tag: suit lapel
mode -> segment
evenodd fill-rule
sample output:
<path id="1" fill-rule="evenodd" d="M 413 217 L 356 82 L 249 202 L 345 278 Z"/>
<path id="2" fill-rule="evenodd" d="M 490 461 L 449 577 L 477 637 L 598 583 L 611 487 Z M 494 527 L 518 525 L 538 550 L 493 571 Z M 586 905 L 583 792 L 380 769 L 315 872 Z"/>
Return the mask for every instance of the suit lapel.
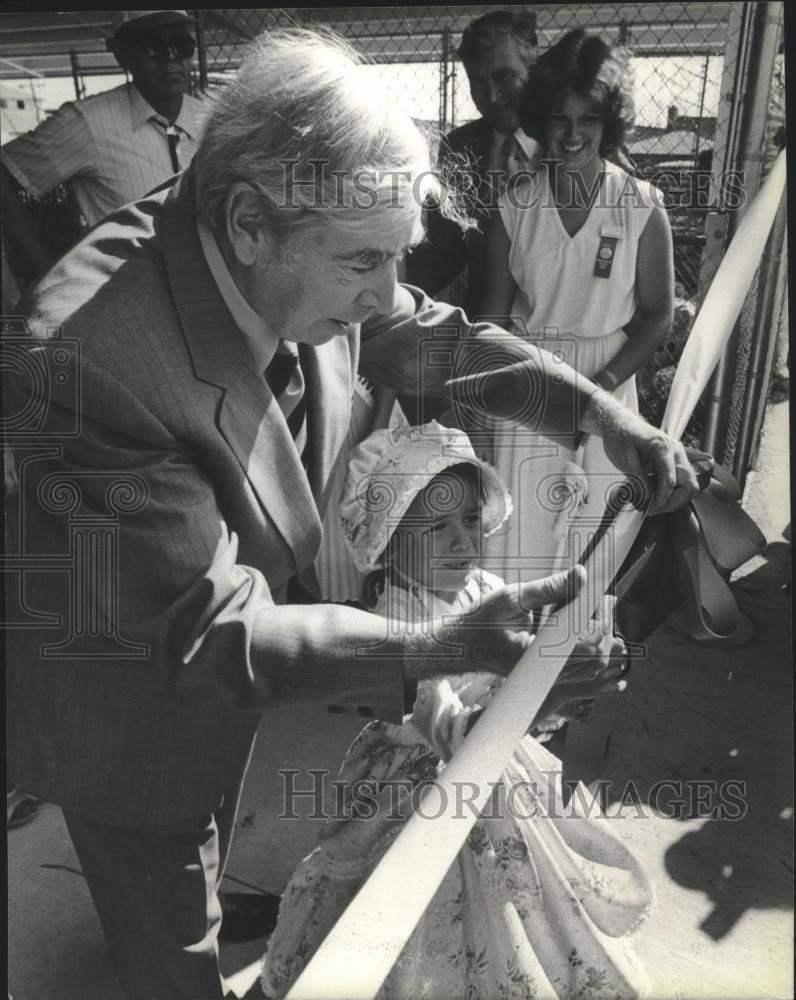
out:
<path id="1" fill-rule="evenodd" d="M 291 553 L 297 571 L 312 563 L 320 543 L 321 528 L 318 511 L 287 424 L 262 375 L 255 371 L 253 358 L 224 303 L 202 253 L 195 222 L 192 177 L 189 171 L 164 206 L 164 254 L 168 275 L 183 332 L 197 379 L 223 389 L 223 397 L 216 419 L 220 431 L 239 462 L 259 502 L 276 525 Z M 315 427 L 308 425 L 312 449 Z M 321 448 L 318 460 L 320 469 L 325 464 Z M 320 424 L 319 413 L 312 424 Z"/>
<path id="2" fill-rule="evenodd" d="M 311 443 L 309 457 L 309 480 L 322 510 L 325 506 L 325 491 L 348 430 L 351 414 L 355 362 L 352 341 L 348 338 L 338 337 L 318 347 L 299 345 L 299 356 L 304 377 L 307 403 L 308 437 Z"/>
<path id="3" fill-rule="evenodd" d="M 477 124 L 482 127 L 477 128 L 467 142 L 468 152 L 474 159 L 475 167 L 479 180 L 478 198 L 481 203 L 488 203 L 492 188 L 492 184 L 487 176 L 492 139 L 492 130 L 483 119 Z"/>
<path id="4" fill-rule="evenodd" d="M 479 124 L 483 126 L 475 130 L 468 143 L 471 153 L 476 158 L 478 172 L 482 175 L 486 173 L 489 163 L 489 156 L 492 139 L 492 129 L 482 120 Z"/>

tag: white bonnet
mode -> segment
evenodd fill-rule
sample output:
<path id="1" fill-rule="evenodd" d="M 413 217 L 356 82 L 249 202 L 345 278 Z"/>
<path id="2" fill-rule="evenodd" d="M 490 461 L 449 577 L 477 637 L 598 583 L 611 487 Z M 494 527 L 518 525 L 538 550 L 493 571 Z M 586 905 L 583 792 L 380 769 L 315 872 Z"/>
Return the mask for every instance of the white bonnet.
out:
<path id="1" fill-rule="evenodd" d="M 483 491 L 486 497 L 483 509 L 487 534 L 495 531 L 512 513 L 512 501 L 493 467 L 477 457 L 465 432 L 432 422 L 419 426 L 400 425 L 374 432 L 352 451 L 340 503 L 340 513 L 345 539 L 358 570 L 366 572 L 377 566 L 390 538 L 417 494 L 442 470 L 461 463 L 468 463 L 481 470 Z"/>

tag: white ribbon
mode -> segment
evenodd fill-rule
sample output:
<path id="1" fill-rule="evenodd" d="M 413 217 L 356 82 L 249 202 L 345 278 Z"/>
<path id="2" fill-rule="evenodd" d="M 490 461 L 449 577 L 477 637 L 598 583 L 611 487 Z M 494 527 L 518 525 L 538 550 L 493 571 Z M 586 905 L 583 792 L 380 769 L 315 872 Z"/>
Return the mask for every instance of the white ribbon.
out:
<path id="1" fill-rule="evenodd" d="M 622 510 L 586 564 L 587 582 L 579 596 L 549 623 L 535 642 L 529 647 L 435 784 L 428 787 L 413 815 L 290 990 L 287 1000 L 373 1000 L 454 860 L 515 749 L 544 700 L 615 573 L 629 551 L 644 519 L 640 511 Z M 785 164 L 783 151 L 754 203 L 750 206 L 724 258 L 695 323 L 674 380 L 663 427 L 678 439 L 726 344 L 763 251 L 784 186 Z M 465 790 L 468 806 L 462 809 L 461 790 Z"/>
<path id="2" fill-rule="evenodd" d="M 695 407 L 707 384 L 731 333 L 759 263 L 785 187 L 786 173 L 785 151 L 781 151 L 778 156 L 762 188 L 745 213 L 727 250 L 691 330 L 675 375 L 661 426 L 666 433 L 679 440 Z"/>

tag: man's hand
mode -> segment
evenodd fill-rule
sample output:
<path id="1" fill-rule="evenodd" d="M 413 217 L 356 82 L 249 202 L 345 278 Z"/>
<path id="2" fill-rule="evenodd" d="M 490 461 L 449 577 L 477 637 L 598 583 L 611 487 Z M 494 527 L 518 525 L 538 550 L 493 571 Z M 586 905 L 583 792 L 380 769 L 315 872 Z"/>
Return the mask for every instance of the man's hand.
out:
<path id="1" fill-rule="evenodd" d="M 608 457 L 618 469 L 628 475 L 639 492 L 638 505 L 651 496 L 648 514 L 668 513 L 685 505 L 699 490 L 696 474 L 688 460 L 683 446 L 623 406 L 609 394 L 599 390 L 591 398 L 581 424 L 583 430 L 601 436 Z"/>
<path id="2" fill-rule="evenodd" d="M 460 645 L 464 651 L 463 657 L 440 657 L 438 645 L 436 657 L 428 656 L 431 635 L 427 629 L 418 643 L 410 641 L 414 652 L 405 659 L 405 675 L 420 678 L 436 675 L 475 671 L 484 671 L 508 675 L 533 639 L 536 626 L 533 611 L 550 605 L 557 606 L 572 602 L 586 582 L 586 571 L 581 565 L 530 583 L 507 586 L 486 596 L 477 611 L 445 623 L 436 622 L 433 634 L 436 641 Z M 605 696 L 624 689 L 625 682 L 620 679 L 626 668 L 625 645 L 613 632 L 612 616 L 615 598 L 606 598 L 583 633 L 536 717 L 540 721 L 570 703 Z"/>
<path id="3" fill-rule="evenodd" d="M 617 468 L 629 477 L 636 496 L 630 497 L 640 508 L 651 498 L 649 514 L 669 513 L 685 504 L 699 491 L 696 476 L 688 461 L 683 446 L 649 424 L 603 389 L 595 389 L 594 384 L 567 365 L 554 361 L 547 352 L 494 327 L 478 326 L 478 335 L 463 341 L 457 356 L 457 371 L 468 371 L 446 380 L 454 410 L 499 436 L 501 429 L 495 428 L 493 418 L 499 417 L 522 423 L 536 433 L 555 436 L 572 435 L 572 413 L 580 413 L 579 431 L 602 437 L 607 455 Z"/>
<path id="4" fill-rule="evenodd" d="M 460 645 L 464 651 L 462 658 L 426 658 L 423 653 L 428 651 L 428 632 L 420 644 L 414 644 L 413 655 L 406 656 L 405 671 L 408 676 L 423 678 L 434 674 L 485 671 L 508 675 L 532 640 L 531 632 L 535 630 L 534 609 L 570 602 L 578 594 L 586 579 L 586 572 L 580 565 L 570 569 L 531 583 L 506 586 L 486 596 L 477 611 L 439 624 L 434 633 L 438 641 Z"/>

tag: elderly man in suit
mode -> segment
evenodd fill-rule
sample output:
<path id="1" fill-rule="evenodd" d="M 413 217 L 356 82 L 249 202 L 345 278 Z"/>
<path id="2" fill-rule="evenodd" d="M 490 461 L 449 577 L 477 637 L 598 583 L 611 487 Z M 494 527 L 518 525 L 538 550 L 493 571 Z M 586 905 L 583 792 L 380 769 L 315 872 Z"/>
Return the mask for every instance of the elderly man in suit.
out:
<path id="1" fill-rule="evenodd" d="M 32 344 L 13 343 L 7 428 L 19 457 L 22 547 L 17 562 L 29 626 L 11 631 L 8 681 L 10 773 L 19 786 L 61 805 L 127 998 L 204 998 L 224 995 L 217 962 L 218 896 L 240 787 L 262 711 L 275 704 L 318 701 L 335 711 L 399 720 L 404 678 L 486 667 L 508 673 L 529 641 L 529 607 L 562 599 L 572 578 L 501 592 L 465 624 L 446 620 L 434 634 L 392 634 L 382 619 L 351 607 L 311 603 L 326 487 L 349 421 L 355 371 L 406 394 L 451 395 L 473 413 L 513 414 L 543 427 L 602 433 L 621 468 L 653 476 L 656 507 L 683 503 L 697 487 L 683 450 L 571 371 L 491 326 L 470 326 L 463 313 L 396 283 L 397 259 L 421 236 L 418 194 L 429 178 L 427 149 L 414 124 L 375 92 L 344 45 L 297 30 L 263 35 L 233 83 L 220 92 L 193 163 L 176 185 L 121 210 L 98 226 L 46 276 L 25 303 Z M 594 653 L 606 668 L 611 648 Z"/>
<path id="2" fill-rule="evenodd" d="M 473 214 L 480 225 L 464 234 L 455 223 L 438 211 L 429 211 L 427 239 L 406 260 L 406 279 L 432 295 L 440 293 L 467 268 L 462 304 L 465 312 L 472 315 L 482 299 L 484 263 L 483 223 L 497 203 L 500 177 L 533 164 L 538 144 L 520 129 L 514 101 L 527 81 L 528 71 L 537 59 L 538 45 L 534 15 L 524 12 L 492 11 L 476 19 L 465 29 L 457 53 L 467 74 L 472 99 L 481 117 L 456 128 L 442 140 L 440 152 L 440 166 L 454 184 L 466 186 L 474 199 Z"/>

